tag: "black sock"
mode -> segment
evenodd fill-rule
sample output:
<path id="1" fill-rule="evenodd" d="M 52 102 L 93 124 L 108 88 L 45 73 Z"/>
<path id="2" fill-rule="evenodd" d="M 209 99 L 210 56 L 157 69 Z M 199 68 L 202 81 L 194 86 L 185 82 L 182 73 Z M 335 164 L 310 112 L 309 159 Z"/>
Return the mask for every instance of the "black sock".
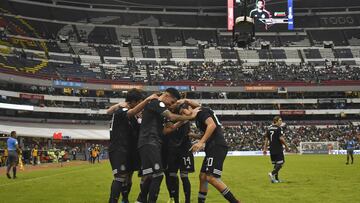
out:
<path id="1" fill-rule="evenodd" d="M 121 195 L 122 193 L 122 201 L 125 202 L 129 202 L 128 197 L 132 186 L 132 182 L 130 181 L 127 182 L 122 185 L 122 190 Z"/>
<path id="2" fill-rule="evenodd" d="M 199 192 L 198 195 L 198 203 L 205 203 L 206 199 L 207 192 Z"/>
<path id="3" fill-rule="evenodd" d="M 110 194 L 109 203 L 117 203 L 119 199 L 122 188 L 122 186 L 123 182 L 118 180 L 113 180 L 111 187 L 111 192 Z"/>
<path id="4" fill-rule="evenodd" d="M 149 191 L 149 189 L 151 182 L 151 178 L 149 177 L 144 180 L 142 178 L 140 185 L 140 192 L 138 196 L 137 201 L 143 203 L 147 203 L 147 199 Z"/>
<path id="5" fill-rule="evenodd" d="M 179 203 L 179 181 L 178 177 L 176 173 L 170 173 L 168 179 L 168 185 L 169 189 L 170 197 L 174 199 L 175 203 Z"/>
<path id="6" fill-rule="evenodd" d="M 168 191 L 170 197 L 171 197 L 171 193 L 172 195 L 171 190 L 171 180 L 169 179 L 171 179 L 169 174 L 167 171 L 163 174 L 165 174 L 165 179 L 166 187 Z"/>
<path id="7" fill-rule="evenodd" d="M 222 195 L 225 196 L 223 197 L 229 201 L 227 202 L 233 203 L 237 203 L 238 201 L 233 195 L 230 190 L 231 189 L 227 188 L 222 192 Z"/>
<path id="8" fill-rule="evenodd" d="M 281 168 L 282 168 L 282 164 L 275 164 L 274 169 L 272 172 L 272 175 L 277 175 Z"/>
<path id="9" fill-rule="evenodd" d="M 161 183 L 163 178 L 163 174 L 162 173 L 160 174 L 154 174 L 152 178 L 149 190 L 149 203 L 155 203 L 157 200 L 160 189 Z"/>
<path id="10" fill-rule="evenodd" d="M 191 195 L 191 184 L 187 176 L 185 177 L 181 177 L 182 183 L 183 183 L 183 187 L 185 198 L 185 203 L 190 203 Z"/>
<path id="11" fill-rule="evenodd" d="M 279 180 L 278 175 L 279 174 L 275 174 L 275 179 L 278 180 Z"/>
<path id="12" fill-rule="evenodd" d="M 16 177 L 16 167 L 13 167 L 13 177 Z"/>

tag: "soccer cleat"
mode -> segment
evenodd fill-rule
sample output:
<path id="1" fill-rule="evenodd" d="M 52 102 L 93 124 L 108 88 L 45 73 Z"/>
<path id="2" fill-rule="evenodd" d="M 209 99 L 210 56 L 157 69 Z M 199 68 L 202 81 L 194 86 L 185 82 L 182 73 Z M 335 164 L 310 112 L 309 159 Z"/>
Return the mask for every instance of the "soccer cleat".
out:
<path id="1" fill-rule="evenodd" d="M 9 173 L 6 173 L 7 178 L 10 179 L 11 179 L 11 177 Z"/>
<path id="2" fill-rule="evenodd" d="M 278 182 L 275 178 L 273 174 L 270 172 L 269 171 L 268 175 L 270 179 L 271 183 L 278 183 Z"/>
<path id="3" fill-rule="evenodd" d="M 346 162 L 346 166 L 347 165 L 350 163 Z"/>
<path id="4" fill-rule="evenodd" d="M 275 180 L 274 177 L 270 171 L 268 174 L 268 175 L 270 179 L 271 183 L 272 182 Z"/>
<path id="5" fill-rule="evenodd" d="M 18 177 L 14 176 L 13 179 L 16 179 Z"/>

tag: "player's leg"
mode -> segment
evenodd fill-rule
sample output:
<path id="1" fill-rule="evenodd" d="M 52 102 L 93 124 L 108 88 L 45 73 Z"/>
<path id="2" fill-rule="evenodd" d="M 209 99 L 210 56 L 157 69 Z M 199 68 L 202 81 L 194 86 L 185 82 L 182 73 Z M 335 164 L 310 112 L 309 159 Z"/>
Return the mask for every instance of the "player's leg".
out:
<path id="1" fill-rule="evenodd" d="M 166 179 L 167 187 L 169 192 L 170 200 L 167 202 L 173 202 L 178 203 L 179 201 L 179 179 L 177 173 L 179 169 L 179 165 L 181 161 L 181 156 L 180 158 L 179 150 L 176 148 L 170 148 L 167 152 L 166 159 L 167 169 L 166 171 L 167 175 Z"/>
<path id="2" fill-rule="evenodd" d="M 206 151 L 207 152 L 208 160 L 207 159 L 206 176 L 206 180 L 221 193 L 228 202 L 233 203 L 237 203 L 239 202 L 232 193 L 228 187 L 221 179 L 222 172 L 223 168 L 223 164 L 227 154 L 227 147 L 221 146 L 217 146 L 217 145 Z"/>
<path id="3" fill-rule="evenodd" d="M 127 175 L 125 183 L 122 186 L 122 193 L 121 191 L 122 197 L 122 203 L 129 203 L 128 197 L 132 186 L 132 180 L 133 172 L 131 172 Z"/>
<path id="4" fill-rule="evenodd" d="M 163 172 L 164 170 L 162 164 L 161 151 L 161 147 L 155 145 L 148 144 L 143 146 L 139 149 L 141 159 L 141 163 L 142 175 L 145 176 L 149 176 L 146 178 L 150 178 L 150 183 L 148 191 L 148 201 L 149 203 L 156 202 L 160 190 L 160 186 L 163 178 L 164 173 Z"/>
<path id="5" fill-rule="evenodd" d="M 10 179 L 11 179 L 10 172 L 10 171 L 13 167 L 15 163 L 15 157 L 16 159 L 14 152 L 10 151 L 9 151 L 7 163 L 8 163 L 6 172 L 6 176 Z"/>
<path id="6" fill-rule="evenodd" d="M 143 176 L 142 178 L 141 176 L 140 187 L 140 191 L 138 196 L 137 199 L 136 203 L 147 203 L 147 199 L 150 185 L 151 181 L 151 178 L 147 176 Z"/>
<path id="7" fill-rule="evenodd" d="M 208 192 L 208 183 L 206 177 L 207 158 L 208 157 L 205 157 L 202 164 L 201 170 L 199 176 L 199 188 L 198 199 L 198 203 L 205 203 L 207 194 Z"/>
<path id="8" fill-rule="evenodd" d="M 182 181 L 184 194 L 185 196 L 185 203 L 190 203 L 191 195 L 191 184 L 188 177 L 188 172 L 181 172 L 180 175 Z"/>
<path id="9" fill-rule="evenodd" d="M 167 185 L 169 192 L 169 194 L 172 202 L 173 200 L 175 203 L 179 203 L 179 180 L 178 176 L 176 172 L 169 172 L 168 175 Z"/>
<path id="10" fill-rule="evenodd" d="M 6 169 L 6 174 L 7 178 L 11 179 L 10 172 L 10 171 L 12 167 L 12 164 L 9 160 L 9 162 Z M 9 156 L 8 160 L 10 158 Z"/>
<path id="11" fill-rule="evenodd" d="M 126 184 L 126 175 L 115 174 L 114 176 L 114 180 L 112 181 L 111 190 L 110 194 L 109 203 L 118 203 L 118 199 L 119 200 L 123 184 Z"/>
<path id="12" fill-rule="evenodd" d="M 351 151 L 347 150 L 347 161 L 346 163 L 348 166 L 349 162 L 350 152 Z"/>
<path id="13" fill-rule="evenodd" d="M 233 203 L 237 203 L 239 202 L 235 197 L 227 186 L 220 178 L 221 177 L 214 177 L 214 174 L 210 174 L 212 175 L 207 175 L 207 181 L 219 191 L 224 197 L 228 202 Z"/>
<path id="14" fill-rule="evenodd" d="M 274 167 L 273 171 L 271 172 L 274 177 L 275 177 L 275 181 L 273 182 L 279 182 L 279 172 L 283 166 L 284 162 L 285 162 L 284 155 L 285 154 L 276 154 L 278 155 L 274 155 L 275 164 Z"/>
<path id="15" fill-rule="evenodd" d="M 353 153 L 354 153 L 352 149 L 350 153 L 351 160 L 351 164 L 353 164 L 354 158 L 353 157 Z"/>
<path id="16" fill-rule="evenodd" d="M 160 189 L 161 183 L 163 179 L 164 173 L 162 172 L 157 172 L 152 175 L 152 179 L 150 184 L 149 193 L 149 198 L 148 202 L 151 203 L 156 203 Z"/>
<path id="17" fill-rule="evenodd" d="M 122 151 L 118 150 L 119 151 L 115 151 L 109 152 L 109 158 L 112 169 L 112 170 L 114 177 L 113 182 L 112 180 L 110 195 L 109 199 L 109 203 L 115 202 L 117 203 L 120 197 L 123 187 L 122 187 L 126 182 L 128 174 L 127 170 L 126 161 L 126 156 L 126 151 Z"/>
<path id="18" fill-rule="evenodd" d="M 188 177 L 189 173 L 193 173 L 195 171 L 194 162 L 194 157 L 192 153 L 186 148 L 182 153 L 182 163 L 184 164 L 180 164 L 180 176 L 182 181 L 184 194 L 185 196 L 185 203 L 190 203 L 191 195 L 191 184 Z"/>

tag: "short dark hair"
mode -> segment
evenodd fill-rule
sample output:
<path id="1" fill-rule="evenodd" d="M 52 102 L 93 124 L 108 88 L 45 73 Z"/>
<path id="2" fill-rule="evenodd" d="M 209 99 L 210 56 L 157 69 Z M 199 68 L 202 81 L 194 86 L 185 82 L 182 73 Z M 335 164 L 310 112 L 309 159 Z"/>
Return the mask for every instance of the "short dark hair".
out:
<path id="1" fill-rule="evenodd" d="M 168 88 L 164 91 L 170 94 L 178 100 L 182 99 L 181 98 L 181 96 L 179 92 L 176 88 L 174 88 L 170 87 L 172 88 Z"/>
<path id="2" fill-rule="evenodd" d="M 16 131 L 11 131 L 10 135 L 13 136 L 16 134 Z"/>
<path id="3" fill-rule="evenodd" d="M 126 102 L 137 102 L 143 100 L 144 98 L 142 91 L 139 89 L 134 88 L 130 90 L 129 91 L 126 96 L 125 101 Z"/>
<path id="4" fill-rule="evenodd" d="M 275 116 L 273 119 L 273 123 L 277 123 L 281 118 L 280 116 Z"/>

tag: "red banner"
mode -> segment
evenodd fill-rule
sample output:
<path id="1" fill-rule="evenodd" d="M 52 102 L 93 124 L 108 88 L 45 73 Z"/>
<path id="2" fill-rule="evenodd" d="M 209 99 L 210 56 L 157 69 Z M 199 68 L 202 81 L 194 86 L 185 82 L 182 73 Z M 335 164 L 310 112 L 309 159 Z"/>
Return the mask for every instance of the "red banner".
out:
<path id="1" fill-rule="evenodd" d="M 229 31 L 233 30 L 234 22 L 234 0 L 228 0 L 228 7 L 227 5 L 228 9 L 228 29 Z"/>
<path id="2" fill-rule="evenodd" d="M 25 99 L 31 99 L 40 100 L 44 100 L 44 96 L 42 95 L 25 94 L 20 94 L 20 96 L 19 94 L 20 98 Z"/>
<path id="3" fill-rule="evenodd" d="M 56 140 L 62 140 L 62 132 L 55 132 L 53 135 L 53 139 Z"/>
<path id="4" fill-rule="evenodd" d="M 280 115 L 305 115 L 306 111 L 305 113 L 305 110 L 281 110 L 280 113 Z"/>

